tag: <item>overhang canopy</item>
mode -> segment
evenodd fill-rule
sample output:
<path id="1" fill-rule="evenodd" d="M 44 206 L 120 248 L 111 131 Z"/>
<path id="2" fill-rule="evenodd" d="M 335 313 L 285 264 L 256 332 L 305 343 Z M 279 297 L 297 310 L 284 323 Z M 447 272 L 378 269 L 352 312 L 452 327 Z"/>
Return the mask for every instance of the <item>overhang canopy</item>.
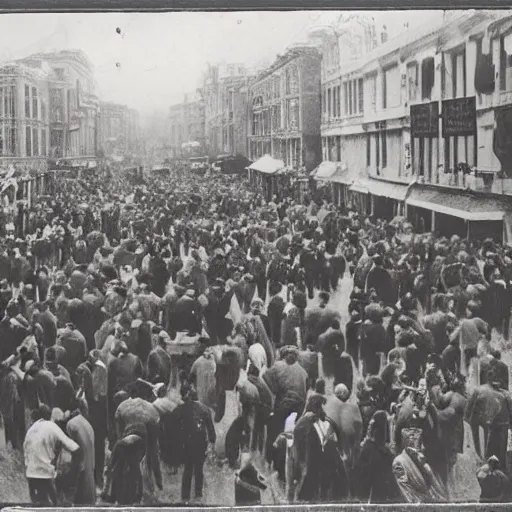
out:
<path id="1" fill-rule="evenodd" d="M 468 221 L 498 221 L 503 220 L 505 213 L 511 209 L 504 203 L 499 200 L 485 197 L 480 197 L 463 193 L 458 194 L 452 192 L 427 189 L 417 189 L 413 188 L 409 196 L 406 201 L 407 205 L 423 208 L 444 214 L 464 219 Z"/>
<path id="2" fill-rule="evenodd" d="M 339 162 L 328 161 L 324 161 L 309 174 L 316 180 L 327 180 L 333 176 L 341 165 Z"/>
<path id="3" fill-rule="evenodd" d="M 272 158 L 270 155 L 265 155 L 247 167 L 252 170 L 253 170 L 267 174 L 274 174 L 283 169 L 284 169 L 285 165 L 283 161 Z"/>
<path id="4" fill-rule="evenodd" d="M 368 182 L 367 180 L 358 180 L 352 184 L 349 188 L 350 191 L 364 194 L 368 194 L 369 193 Z"/>
<path id="5" fill-rule="evenodd" d="M 404 201 L 407 194 L 408 186 L 404 184 L 392 183 L 378 180 L 369 179 L 367 182 L 368 189 L 370 193 L 376 196 L 384 197 L 388 197 L 395 200 L 400 201 Z"/>

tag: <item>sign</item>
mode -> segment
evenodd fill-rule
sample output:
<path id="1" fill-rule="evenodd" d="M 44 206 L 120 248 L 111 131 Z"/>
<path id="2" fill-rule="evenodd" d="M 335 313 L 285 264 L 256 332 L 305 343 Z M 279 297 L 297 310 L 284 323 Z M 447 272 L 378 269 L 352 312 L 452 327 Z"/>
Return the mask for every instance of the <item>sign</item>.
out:
<path id="1" fill-rule="evenodd" d="M 442 122 L 443 126 L 442 133 L 443 137 L 476 135 L 476 97 L 471 97 L 449 100 L 442 101 Z"/>
<path id="2" fill-rule="evenodd" d="M 425 104 L 411 105 L 410 109 L 411 125 L 411 137 L 438 137 L 439 133 L 438 123 L 439 115 L 439 106 L 438 102 L 430 102 L 432 103 Z"/>

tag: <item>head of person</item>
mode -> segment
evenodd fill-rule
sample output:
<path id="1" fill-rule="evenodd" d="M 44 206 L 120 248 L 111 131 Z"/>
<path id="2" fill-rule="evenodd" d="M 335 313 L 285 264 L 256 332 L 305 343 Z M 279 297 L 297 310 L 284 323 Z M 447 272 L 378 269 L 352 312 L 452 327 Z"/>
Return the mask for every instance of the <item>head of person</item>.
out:
<path id="1" fill-rule="evenodd" d="M 480 308 L 478 303 L 474 301 L 469 301 L 466 307 L 466 317 L 469 319 L 478 317 Z"/>
<path id="2" fill-rule="evenodd" d="M 330 294 L 328 292 L 322 291 L 319 294 L 319 304 L 321 308 L 325 308 L 329 302 L 330 298 Z"/>
<path id="3" fill-rule="evenodd" d="M 32 410 L 31 415 L 32 419 L 34 422 L 40 420 L 50 421 L 51 417 L 51 410 L 49 406 L 45 404 L 40 404 L 38 407 Z"/>
<path id="4" fill-rule="evenodd" d="M 500 462 L 497 456 L 496 455 L 492 455 L 487 461 L 487 463 L 489 467 L 492 471 L 495 471 L 499 469 L 500 467 Z"/>
<path id="5" fill-rule="evenodd" d="M 350 397 L 350 392 L 348 388 L 345 384 L 341 383 L 335 386 L 334 390 L 334 394 L 341 402 L 345 403 Z"/>
<path id="6" fill-rule="evenodd" d="M 324 379 L 322 378 L 320 378 L 316 380 L 315 385 L 315 392 L 322 395 L 325 395 L 326 389 L 326 383 Z"/>
<path id="7" fill-rule="evenodd" d="M 421 429 L 417 428 L 406 428 L 402 430 L 401 434 L 402 438 L 402 445 L 404 449 L 411 449 L 417 451 L 422 451 L 423 447 L 423 433 Z"/>
<path id="8" fill-rule="evenodd" d="M 368 425 L 367 438 L 371 440 L 380 446 L 384 445 L 387 441 L 389 424 L 388 425 L 387 415 L 385 411 L 380 410 L 375 412 L 372 417 Z"/>
<path id="9" fill-rule="evenodd" d="M 324 421 L 326 417 L 325 408 L 326 400 L 325 396 L 319 394 L 315 394 L 310 396 L 305 409 L 305 412 L 314 414 L 318 419 Z"/>
<path id="10" fill-rule="evenodd" d="M 299 350 L 294 346 L 286 346 L 281 349 L 281 350 L 280 354 L 282 359 L 289 365 L 291 365 L 297 362 L 299 357 Z"/>
<path id="11" fill-rule="evenodd" d="M 254 299 L 251 303 L 251 313 L 256 316 L 262 314 L 264 303 L 261 299 L 257 298 L 258 299 Z"/>

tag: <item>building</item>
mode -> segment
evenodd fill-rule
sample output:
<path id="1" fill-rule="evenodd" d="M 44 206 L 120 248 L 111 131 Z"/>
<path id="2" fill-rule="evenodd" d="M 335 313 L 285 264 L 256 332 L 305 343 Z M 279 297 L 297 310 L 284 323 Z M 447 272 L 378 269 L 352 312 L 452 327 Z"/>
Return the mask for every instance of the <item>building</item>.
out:
<path id="1" fill-rule="evenodd" d="M 314 45 L 295 45 L 287 50 L 285 54 L 278 57 L 274 63 L 250 82 L 248 96 L 248 132 L 249 158 L 255 160 L 267 154 L 284 162 L 286 166 L 296 169 L 303 166 L 309 171 L 313 170 L 321 160 L 320 111 L 320 89 L 321 55 Z"/>
<path id="2" fill-rule="evenodd" d="M 324 160 L 336 163 L 323 173 L 323 179 L 333 183 L 336 202 L 349 203 L 378 217 L 391 218 L 395 215 L 406 215 L 418 229 L 447 234 L 459 233 L 463 236 L 492 236 L 510 241 L 510 200 L 506 196 L 512 195 L 512 155 L 510 151 L 508 120 L 512 113 L 512 77 L 508 49 L 512 55 L 512 17 L 501 12 L 478 10 L 442 14 L 378 46 L 355 61 L 348 59 L 330 60 L 328 51 L 336 52 L 341 39 L 339 30 L 315 30 L 315 35 L 322 38 L 324 59 L 322 74 L 322 143 Z"/>
<path id="3" fill-rule="evenodd" d="M 13 63 L 0 68 L 0 167 L 7 168 L 12 165 L 25 170 L 45 170 L 49 149 L 50 124 L 49 117 L 49 81 L 51 77 L 51 69 L 43 66 L 38 70 L 20 63 Z"/>
<path id="4" fill-rule="evenodd" d="M 229 155 L 242 155 L 247 156 L 247 115 L 248 71 L 244 65 L 236 64 L 209 66 L 204 76 L 203 85 L 205 120 L 205 141 L 208 153 L 212 157 L 216 157 L 222 154 Z"/>
<path id="5" fill-rule="evenodd" d="M 127 123 L 127 137 L 126 135 L 127 143 L 128 153 L 135 156 L 138 156 L 142 154 L 142 137 L 140 123 L 140 118 L 139 113 L 137 110 L 129 108 L 127 115 L 128 116 Z"/>
<path id="6" fill-rule="evenodd" d="M 173 157 L 183 157 L 187 156 L 192 152 L 196 156 L 201 156 L 206 153 L 205 138 L 205 118 L 204 103 L 199 90 L 195 96 L 185 95 L 183 102 L 170 107 L 169 111 L 168 128 L 170 147 Z"/>
<path id="7" fill-rule="evenodd" d="M 56 52 L 34 54 L 17 62 L 35 69 L 40 69 L 46 66 L 52 70 L 52 75 L 49 79 L 49 109 L 50 131 L 49 154 L 50 158 L 62 158 L 80 160 L 96 158 L 96 118 L 98 106 L 93 76 L 93 67 L 85 54 L 80 50 L 68 50 Z"/>
<path id="8" fill-rule="evenodd" d="M 101 102 L 99 107 L 98 120 L 98 149 L 103 157 L 123 157 L 128 151 L 129 111 L 127 106 L 111 102 Z"/>

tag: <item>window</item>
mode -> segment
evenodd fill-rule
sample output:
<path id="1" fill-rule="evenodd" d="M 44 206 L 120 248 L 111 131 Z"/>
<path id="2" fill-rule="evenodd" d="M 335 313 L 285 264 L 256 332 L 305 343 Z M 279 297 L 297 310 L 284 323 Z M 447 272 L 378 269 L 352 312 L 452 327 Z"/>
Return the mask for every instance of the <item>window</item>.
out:
<path id="1" fill-rule="evenodd" d="M 366 166 L 369 167 L 371 166 L 371 134 L 367 134 L 366 137 Z"/>
<path id="2" fill-rule="evenodd" d="M 26 127 L 26 156 L 32 156 L 32 131 L 31 127 Z"/>
<path id="3" fill-rule="evenodd" d="M 32 90 L 32 116 L 34 119 L 38 119 L 38 99 L 37 88 L 33 87 Z"/>
<path id="4" fill-rule="evenodd" d="M 331 119 L 332 115 L 332 90 L 330 87 L 328 90 L 328 97 L 327 101 L 328 107 L 328 118 Z"/>
<path id="5" fill-rule="evenodd" d="M 325 115 L 327 112 L 327 101 L 326 88 L 323 88 L 322 91 L 322 111 Z"/>
<path id="6" fill-rule="evenodd" d="M 46 104 L 44 100 L 41 100 L 41 119 L 44 123 L 46 121 L 47 117 Z"/>
<path id="7" fill-rule="evenodd" d="M 466 53 L 464 49 L 462 52 L 459 52 L 452 55 L 452 90 L 453 98 L 466 97 L 466 68 L 465 64 L 466 58 Z"/>
<path id="8" fill-rule="evenodd" d="M 345 99 L 345 115 L 355 115 L 363 113 L 364 104 L 363 87 L 363 79 L 355 79 L 344 83 Z"/>
<path id="9" fill-rule="evenodd" d="M 30 102 L 30 87 L 27 85 L 25 85 L 25 117 L 29 118 L 31 117 L 30 112 L 31 103 Z"/>
<path id="10" fill-rule="evenodd" d="M 383 76 L 382 91 L 383 95 L 383 109 L 396 107 L 400 105 L 400 92 L 401 88 L 400 81 L 400 75 L 398 66 L 394 66 L 384 70 Z"/>
<path id="11" fill-rule="evenodd" d="M 375 161 L 376 161 L 377 174 L 379 174 L 380 162 L 380 139 L 379 134 L 377 131 L 376 133 L 375 139 L 376 143 L 376 151 L 375 153 L 376 157 Z"/>
<path id="12" fill-rule="evenodd" d="M 358 112 L 363 114 L 364 110 L 364 91 L 363 78 L 358 79 L 358 89 L 359 93 L 358 102 Z"/>
<path id="13" fill-rule="evenodd" d="M 435 63 L 433 57 L 428 57 L 423 59 L 421 67 L 422 83 L 422 100 L 430 100 L 432 91 L 434 85 L 435 77 Z"/>
<path id="14" fill-rule="evenodd" d="M 499 41 L 500 47 L 500 90 L 512 90 L 512 33 L 506 36 L 501 36 Z"/>
<path id="15" fill-rule="evenodd" d="M 348 82 L 345 82 L 344 85 L 344 101 L 345 105 L 344 112 L 345 116 L 349 115 L 349 106 L 348 108 L 349 103 L 348 86 Z"/>
<path id="16" fill-rule="evenodd" d="M 407 65 L 407 72 L 406 70 L 407 78 L 407 82 L 408 100 L 413 101 L 418 99 L 418 92 L 419 70 L 417 62 L 412 62 Z"/>
<path id="17" fill-rule="evenodd" d="M 341 86 L 337 86 L 337 99 L 336 103 L 337 115 L 338 118 L 341 117 Z"/>
<path id="18" fill-rule="evenodd" d="M 352 87 L 353 83 L 351 80 L 348 84 L 348 91 L 349 105 L 349 109 L 348 114 L 351 115 L 353 114 L 353 99 L 352 101 L 353 95 L 353 89 Z"/>
<path id="19" fill-rule="evenodd" d="M 382 141 L 382 168 L 386 168 L 387 166 L 387 136 L 386 131 L 382 131 L 381 133 Z"/>
<path id="20" fill-rule="evenodd" d="M 39 156 L 39 147 L 38 132 L 37 128 L 33 128 L 32 136 L 33 146 L 33 155 L 31 156 Z"/>
<path id="21" fill-rule="evenodd" d="M 368 85 L 367 86 L 368 96 L 370 99 L 369 104 L 370 112 L 375 112 L 376 110 L 377 83 L 377 75 L 373 74 L 368 77 L 366 81 Z"/>

